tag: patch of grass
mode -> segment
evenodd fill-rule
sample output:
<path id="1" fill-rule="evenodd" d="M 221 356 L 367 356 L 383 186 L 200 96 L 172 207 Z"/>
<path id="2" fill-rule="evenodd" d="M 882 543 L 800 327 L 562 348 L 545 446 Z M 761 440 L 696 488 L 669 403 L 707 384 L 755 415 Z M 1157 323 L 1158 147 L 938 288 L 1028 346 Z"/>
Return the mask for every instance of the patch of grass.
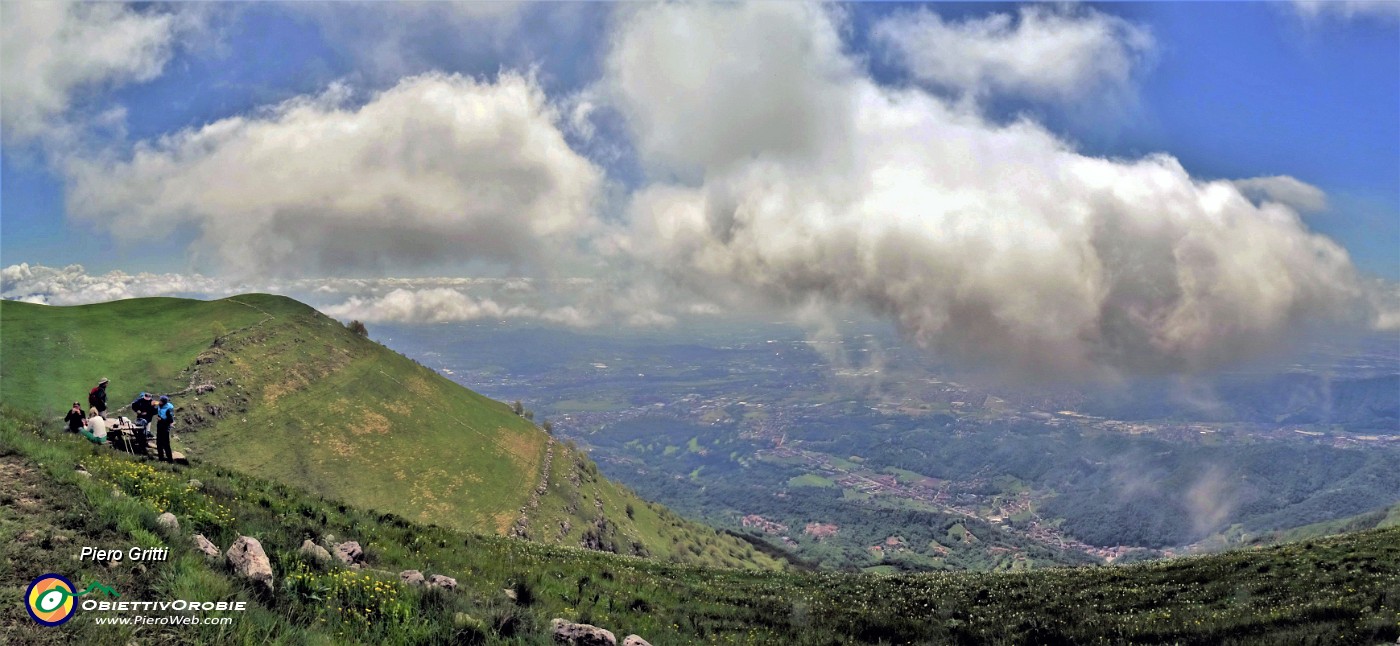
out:
<path id="1" fill-rule="evenodd" d="M 788 486 L 793 488 L 800 487 L 810 487 L 829 488 L 837 486 L 831 479 L 818 475 L 809 473 L 794 477 L 788 480 Z"/>

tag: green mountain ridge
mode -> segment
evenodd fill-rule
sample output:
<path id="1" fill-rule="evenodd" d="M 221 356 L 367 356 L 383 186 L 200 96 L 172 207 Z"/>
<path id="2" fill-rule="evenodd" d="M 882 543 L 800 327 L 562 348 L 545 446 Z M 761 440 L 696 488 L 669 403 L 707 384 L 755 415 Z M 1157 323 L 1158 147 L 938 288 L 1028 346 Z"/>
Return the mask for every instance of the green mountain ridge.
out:
<path id="1" fill-rule="evenodd" d="M 1301 542 L 1141 564 L 983 574 L 963 573 L 880 575 L 700 567 L 464 532 L 377 513 L 206 463 L 178 469 L 109 451 L 35 420 L 32 415 L 0 407 L 0 643 L 247 644 L 550 644 L 550 621 L 559 618 L 641 635 L 654 644 L 758 644 L 830 646 L 856 644 L 1393 644 L 1400 632 L 1400 526 Z M 146 626 L 99 624 L 112 613 L 81 611 L 65 626 L 45 629 L 27 617 L 22 599 L 28 580 L 50 571 L 64 574 L 80 586 L 97 580 L 130 600 L 245 601 L 249 608 L 224 625 Z M 261 541 L 273 570 L 273 591 L 237 577 L 224 559 L 205 559 L 190 538 L 196 532 L 223 549 L 245 534 Z M 77 561 L 78 545 L 169 547 L 169 560 L 146 563 Z M 367 562 L 359 572 L 320 561 L 298 550 L 304 540 L 325 544 L 348 539 L 362 542 Z M 457 590 L 428 589 L 404 583 L 396 572 L 409 569 L 456 578 Z M 180 521 L 178 531 L 163 526 L 156 515 L 168 511 Z"/>
<path id="2" fill-rule="evenodd" d="M 75 307 L 54 307 L 6 301 L 0 304 L 0 399 L 15 407 L 54 417 L 104 376 L 111 379 L 109 406 L 118 410 L 142 391 L 174 394 L 176 448 L 192 457 L 415 521 L 476 533 L 517 536 L 543 542 L 705 565 L 774 568 L 783 564 L 743 541 L 682 518 L 601 477 L 593 463 L 573 446 L 555 440 L 503 404 L 472 392 L 293 299 L 263 294 L 248 294 L 212 301 L 165 298 L 136 299 Z"/>

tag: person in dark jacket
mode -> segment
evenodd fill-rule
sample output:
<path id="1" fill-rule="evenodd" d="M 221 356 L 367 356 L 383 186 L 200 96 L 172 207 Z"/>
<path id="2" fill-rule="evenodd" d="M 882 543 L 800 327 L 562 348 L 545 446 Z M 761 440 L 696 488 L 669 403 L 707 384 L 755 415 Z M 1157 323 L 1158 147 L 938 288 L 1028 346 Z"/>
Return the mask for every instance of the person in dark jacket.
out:
<path id="1" fill-rule="evenodd" d="M 143 445 L 149 439 L 154 438 L 153 428 L 150 423 L 156 416 L 156 407 L 149 392 L 142 392 L 140 396 L 131 403 L 130 407 L 137 417 L 136 423 L 139 430 L 138 434 Z"/>
<path id="2" fill-rule="evenodd" d="M 64 420 L 67 425 L 67 429 L 71 432 L 78 433 L 87 425 L 82 410 L 80 402 L 75 401 L 71 409 L 66 416 Z"/>
<path id="3" fill-rule="evenodd" d="M 160 404 L 156 410 L 157 420 L 157 430 L 156 434 L 157 442 L 157 458 L 166 462 L 173 462 L 173 453 L 171 447 L 169 434 L 173 421 L 173 414 L 174 406 L 170 403 L 168 395 L 161 395 Z"/>
<path id="4" fill-rule="evenodd" d="M 105 414 L 107 407 L 107 388 L 109 381 L 106 377 L 99 381 L 98 385 L 91 390 L 89 394 L 89 405 L 97 409 L 100 414 Z"/>
<path id="5" fill-rule="evenodd" d="M 142 392 L 140 396 L 131 403 L 130 408 L 136 415 L 138 419 L 147 422 L 151 421 L 156 416 L 156 408 L 150 394 L 146 392 Z"/>

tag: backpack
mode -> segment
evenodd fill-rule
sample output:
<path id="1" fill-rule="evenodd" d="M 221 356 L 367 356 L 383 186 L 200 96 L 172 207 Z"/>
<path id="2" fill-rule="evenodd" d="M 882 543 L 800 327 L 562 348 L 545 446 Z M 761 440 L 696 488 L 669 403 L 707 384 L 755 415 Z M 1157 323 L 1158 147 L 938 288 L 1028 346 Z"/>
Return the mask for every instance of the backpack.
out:
<path id="1" fill-rule="evenodd" d="M 98 407 L 101 403 L 98 393 L 100 389 L 100 385 L 90 390 L 88 400 L 89 406 Z"/>

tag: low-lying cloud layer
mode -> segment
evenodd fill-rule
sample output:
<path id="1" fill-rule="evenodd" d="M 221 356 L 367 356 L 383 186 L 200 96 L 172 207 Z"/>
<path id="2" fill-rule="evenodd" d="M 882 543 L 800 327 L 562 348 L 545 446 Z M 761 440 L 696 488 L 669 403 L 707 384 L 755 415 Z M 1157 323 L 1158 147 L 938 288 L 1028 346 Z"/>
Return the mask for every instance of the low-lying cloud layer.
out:
<path id="1" fill-rule="evenodd" d="M 524 277 L 484 278 L 440 277 L 402 278 L 271 278 L 235 281 L 195 274 L 110 272 L 92 275 L 81 264 L 58 268 L 21 264 L 0 268 L 0 299 L 50 305 L 78 305 L 130 298 L 161 296 L 216 298 L 250 292 L 277 293 L 297 298 L 340 320 L 420 324 L 515 319 L 578 327 L 606 324 L 639 327 L 669 326 L 679 316 L 711 316 L 721 313 L 712 305 L 692 300 L 668 302 L 646 285 L 627 286 L 581 278 L 535 279 Z"/>
<path id="2" fill-rule="evenodd" d="M 11 300 L 50 305 L 77 305 L 131 298 L 174 295 L 219 296 L 246 291 L 219 280 L 199 275 L 111 272 L 99 275 L 91 275 L 80 265 L 72 265 L 61 268 L 21 264 L 0 268 L 0 299 Z"/>
<path id="3" fill-rule="evenodd" d="M 566 325 L 579 326 L 589 323 L 584 313 L 572 306 L 550 309 L 541 309 L 525 305 L 503 305 L 489 298 L 477 299 L 452 288 L 408 289 L 399 288 L 379 297 L 352 297 L 344 303 L 321 308 L 328 315 L 342 319 L 356 319 L 369 322 L 441 323 L 485 319 L 531 319 Z"/>

